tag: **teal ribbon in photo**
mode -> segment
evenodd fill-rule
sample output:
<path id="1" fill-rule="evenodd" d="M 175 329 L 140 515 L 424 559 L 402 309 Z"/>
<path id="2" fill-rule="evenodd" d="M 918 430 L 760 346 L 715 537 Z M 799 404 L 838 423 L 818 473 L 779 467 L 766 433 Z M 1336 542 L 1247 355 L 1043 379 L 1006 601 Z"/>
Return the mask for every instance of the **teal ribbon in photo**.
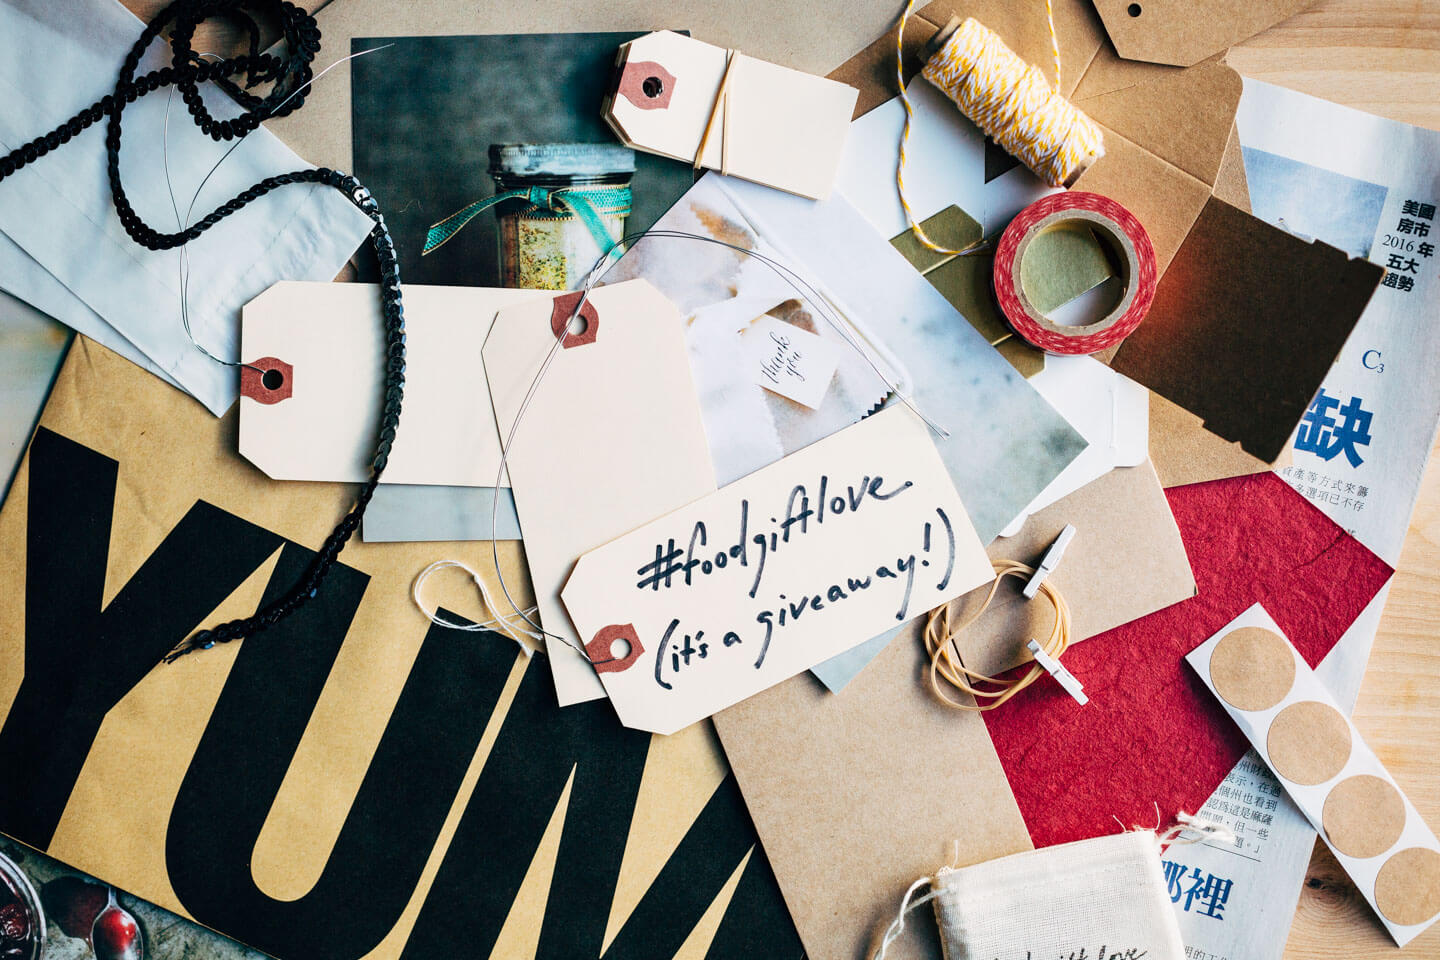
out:
<path id="1" fill-rule="evenodd" d="M 519 215 L 532 219 L 579 219 L 587 228 L 601 251 L 610 252 L 617 243 L 620 237 L 612 237 L 603 220 L 604 215 L 626 217 L 631 209 L 631 191 L 629 187 L 597 186 L 573 186 L 554 188 L 533 187 L 508 191 L 470 204 L 429 228 L 421 255 L 426 255 L 443 245 L 477 215 L 492 207 L 511 202 L 525 203 Z"/>

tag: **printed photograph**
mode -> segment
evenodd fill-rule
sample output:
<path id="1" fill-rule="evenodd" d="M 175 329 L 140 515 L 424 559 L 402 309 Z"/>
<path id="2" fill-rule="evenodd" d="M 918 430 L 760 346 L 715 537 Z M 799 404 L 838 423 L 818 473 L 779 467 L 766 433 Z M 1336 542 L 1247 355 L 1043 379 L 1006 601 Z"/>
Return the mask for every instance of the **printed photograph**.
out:
<path id="1" fill-rule="evenodd" d="M 203 957 L 209 960 L 265 960 L 261 953 L 163 909 L 107 885 L 52 858 L 8 839 L 0 839 L 0 957 L 4 960 L 120 960 L 150 956 L 180 960 Z"/>
<path id="2" fill-rule="evenodd" d="M 617 49 L 639 33 L 370 38 L 353 41 L 352 52 L 385 47 L 351 62 L 353 171 L 381 202 L 408 283 L 568 289 L 622 236 L 649 228 L 691 185 L 694 173 L 688 164 L 634 151 L 622 145 L 602 118 L 602 101 L 613 74 Z"/>
<path id="3" fill-rule="evenodd" d="M 1242 152 L 1253 212 L 1257 216 L 1290 232 L 1318 239 L 1355 257 L 1368 258 L 1388 192 L 1386 187 L 1354 178 L 1262 150 L 1244 147 Z"/>
<path id="4" fill-rule="evenodd" d="M 683 236 L 651 236 L 638 241 L 604 278 L 607 283 L 644 277 L 676 304 L 685 319 L 687 344 L 717 479 L 721 486 L 833 433 L 895 398 L 894 387 L 949 433 L 934 439 L 982 541 L 993 539 L 1087 445 L 1083 437 L 1023 379 L 960 313 L 840 196 L 818 204 L 780 196 L 766 188 L 708 173 L 656 226 Z M 838 363 L 828 385 L 813 408 L 765 387 L 749 360 L 751 332 L 767 324 L 766 316 L 827 341 Z M 770 267 L 768 260 L 790 268 L 803 292 Z"/>

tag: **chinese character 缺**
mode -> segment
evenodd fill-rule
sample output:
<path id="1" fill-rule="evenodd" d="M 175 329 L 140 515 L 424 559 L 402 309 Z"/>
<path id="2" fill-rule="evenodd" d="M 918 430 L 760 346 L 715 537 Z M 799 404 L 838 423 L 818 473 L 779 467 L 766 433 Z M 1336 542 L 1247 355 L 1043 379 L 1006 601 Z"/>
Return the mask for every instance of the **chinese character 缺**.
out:
<path id="1" fill-rule="evenodd" d="M 1352 467 L 1357 467 L 1363 462 L 1356 445 L 1369 445 L 1371 441 L 1370 427 L 1373 413 L 1364 410 L 1361 399 L 1353 396 L 1342 407 L 1338 398 L 1330 396 L 1321 388 L 1302 419 L 1295 444 L 1297 450 L 1314 453 L 1329 462 L 1343 452 Z M 1338 422 L 1332 412 L 1338 413 L 1340 418 Z"/>

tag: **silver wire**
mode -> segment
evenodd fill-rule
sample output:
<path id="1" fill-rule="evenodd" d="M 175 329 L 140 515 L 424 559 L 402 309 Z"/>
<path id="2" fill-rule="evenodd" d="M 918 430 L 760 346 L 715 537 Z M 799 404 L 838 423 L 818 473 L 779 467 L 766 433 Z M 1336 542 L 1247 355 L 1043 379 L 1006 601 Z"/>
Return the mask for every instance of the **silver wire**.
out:
<path id="1" fill-rule="evenodd" d="M 821 294 L 801 276 L 783 263 L 757 251 L 711 237 L 677 230 L 653 229 L 623 236 L 596 260 L 579 288 L 581 295 L 569 319 L 551 346 L 539 370 L 527 389 L 502 447 L 495 487 L 500 488 L 505 476 L 508 457 L 523 417 L 565 337 L 569 335 L 591 292 L 609 267 L 610 259 L 628 242 L 634 243 L 653 238 L 688 239 L 716 244 L 757 259 L 768 267 L 787 283 L 863 358 L 892 394 L 941 437 L 948 438 L 951 434 L 916 407 L 883 372 L 864 348 L 853 337 L 847 325 L 833 313 Z M 510 594 L 499 563 L 498 544 L 493 535 L 498 519 L 498 497 L 492 499 L 492 559 L 502 593 L 514 612 L 508 615 L 495 611 L 507 628 L 513 628 L 512 617 L 518 617 L 541 635 L 564 643 L 589 661 L 589 656 L 581 645 L 567 637 L 546 630 L 523 611 Z"/>
<path id="2" fill-rule="evenodd" d="M 169 123 L 175 88 L 173 84 L 169 89 L 164 118 L 162 145 L 162 161 L 167 189 L 178 228 L 181 232 L 189 228 L 198 199 L 211 178 L 220 167 L 249 136 L 249 132 L 235 140 L 203 177 L 192 198 L 182 221 L 168 163 Z M 188 289 L 190 274 L 190 265 L 187 241 L 179 247 L 180 287 L 180 307 L 182 328 L 193 346 L 208 359 L 225 366 L 248 369 L 263 374 L 264 370 L 246 362 L 226 360 L 211 353 L 193 334 L 188 306 Z M 336 60 L 312 78 L 299 86 L 270 110 L 271 115 L 313 84 L 335 67 L 364 55 L 391 47 L 393 43 L 362 50 Z M 223 59 L 220 55 L 210 52 L 198 53 L 201 58 Z"/>

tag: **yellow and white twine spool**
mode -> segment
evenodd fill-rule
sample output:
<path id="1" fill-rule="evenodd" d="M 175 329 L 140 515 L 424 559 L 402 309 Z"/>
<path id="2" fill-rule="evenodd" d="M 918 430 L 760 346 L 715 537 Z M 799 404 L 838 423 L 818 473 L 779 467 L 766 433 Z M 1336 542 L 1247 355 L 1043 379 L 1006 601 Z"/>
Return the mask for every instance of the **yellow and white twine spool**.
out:
<path id="1" fill-rule="evenodd" d="M 925 63 L 920 74 L 956 104 L 964 115 L 1050 186 L 1067 186 L 1104 151 L 1101 128 L 1059 92 L 1060 58 L 1053 12 L 1047 4 L 1057 83 L 1053 88 L 1040 70 L 1015 54 L 994 31 L 968 17 Z M 925 247 L 945 253 L 969 252 L 941 247 L 926 237 L 905 197 L 904 168 L 913 110 L 905 90 L 903 71 L 903 40 L 905 27 L 915 2 L 909 0 L 897 32 L 897 74 L 906 116 L 897 169 L 897 185 L 907 221 Z"/>

